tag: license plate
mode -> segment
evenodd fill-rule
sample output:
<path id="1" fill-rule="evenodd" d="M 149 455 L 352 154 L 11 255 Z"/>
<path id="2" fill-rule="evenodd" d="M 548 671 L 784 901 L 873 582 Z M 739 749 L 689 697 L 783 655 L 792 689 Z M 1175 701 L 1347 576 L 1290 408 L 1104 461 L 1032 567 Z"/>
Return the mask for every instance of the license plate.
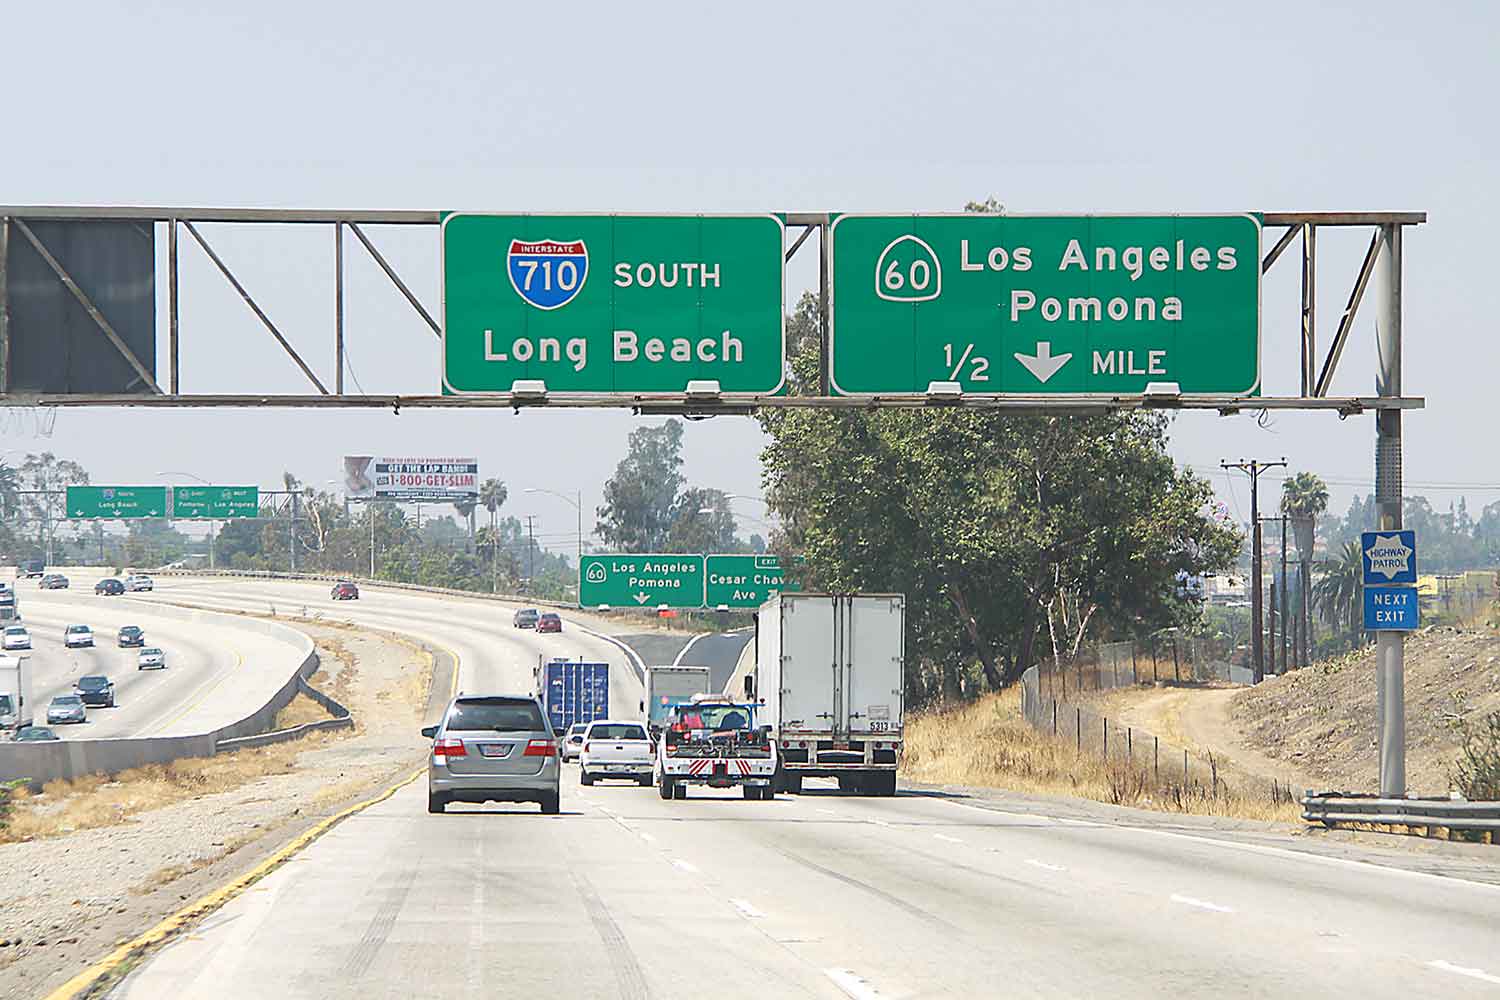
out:
<path id="1" fill-rule="evenodd" d="M 627 771 L 632 769 L 631 765 L 625 764 L 611 764 L 606 766 L 609 771 Z"/>
<path id="2" fill-rule="evenodd" d="M 836 750 L 849 750 L 849 743 L 845 742 L 834 742 L 831 747 Z"/>
<path id="3" fill-rule="evenodd" d="M 479 749 L 481 756 L 488 758 L 502 758 L 507 756 L 511 747 L 507 744 L 483 744 L 479 744 Z"/>

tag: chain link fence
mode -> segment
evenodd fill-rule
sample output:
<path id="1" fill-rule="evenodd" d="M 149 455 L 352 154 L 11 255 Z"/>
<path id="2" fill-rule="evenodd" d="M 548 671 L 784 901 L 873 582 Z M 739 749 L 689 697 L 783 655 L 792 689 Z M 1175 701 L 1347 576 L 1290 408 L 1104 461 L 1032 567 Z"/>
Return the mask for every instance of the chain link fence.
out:
<path id="1" fill-rule="evenodd" d="M 1102 644 L 1081 650 L 1076 654 L 1044 659 L 1038 665 L 1039 681 L 1047 697 L 1063 701 L 1076 698 L 1085 693 L 1146 684 L 1174 683 L 1181 684 L 1223 682 L 1249 685 L 1253 679 L 1247 651 L 1236 647 L 1231 640 L 1216 637 L 1179 634 L 1175 629 L 1142 638 Z"/>
<path id="2" fill-rule="evenodd" d="M 1103 765 L 1118 802 L 1131 802 L 1150 795 L 1172 802 L 1179 808 L 1213 805 L 1230 800 L 1261 801 L 1276 807 L 1297 801 L 1289 781 L 1249 774 L 1213 752 L 1192 749 L 1125 722 L 1087 703 L 1087 693 L 1161 681 L 1239 680 L 1239 672 L 1227 660 L 1214 658 L 1214 646 L 1211 642 L 1190 643 L 1178 639 L 1174 675 L 1173 643 L 1166 643 L 1165 655 L 1143 660 L 1138 645 L 1123 643 L 1108 644 L 1064 664 L 1038 664 L 1022 675 L 1022 711 L 1033 729 L 1073 746 L 1080 757 L 1090 757 Z"/>

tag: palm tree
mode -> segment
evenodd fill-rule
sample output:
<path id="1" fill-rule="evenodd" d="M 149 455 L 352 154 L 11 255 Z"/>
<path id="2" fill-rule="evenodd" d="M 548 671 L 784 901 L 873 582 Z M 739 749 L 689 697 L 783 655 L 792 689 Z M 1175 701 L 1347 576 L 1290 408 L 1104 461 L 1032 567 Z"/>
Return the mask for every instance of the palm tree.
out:
<path id="1" fill-rule="evenodd" d="M 1362 628 L 1363 554 L 1359 540 L 1352 540 L 1345 543 L 1336 559 L 1323 561 L 1319 566 L 1323 573 L 1312 591 L 1315 603 L 1323 619 L 1336 628 L 1343 627 L 1351 637 Z"/>
<path id="2" fill-rule="evenodd" d="M 496 526 L 497 513 L 508 497 L 508 491 L 504 484 L 498 479 L 492 478 L 484 481 L 478 495 L 478 504 L 486 509 L 490 516 L 490 526 L 493 530 Z"/>
<path id="3" fill-rule="evenodd" d="M 1315 522 L 1317 517 L 1326 511 L 1329 499 L 1328 487 L 1318 475 L 1308 472 L 1299 472 L 1284 481 L 1281 502 L 1282 515 L 1290 519 L 1299 562 L 1297 584 L 1298 600 L 1301 605 L 1298 616 L 1305 634 L 1299 657 L 1306 656 L 1310 650 L 1312 625 L 1310 618 L 1304 618 L 1307 608 L 1306 599 L 1311 587 L 1311 562 L 1315 545 Z"/>

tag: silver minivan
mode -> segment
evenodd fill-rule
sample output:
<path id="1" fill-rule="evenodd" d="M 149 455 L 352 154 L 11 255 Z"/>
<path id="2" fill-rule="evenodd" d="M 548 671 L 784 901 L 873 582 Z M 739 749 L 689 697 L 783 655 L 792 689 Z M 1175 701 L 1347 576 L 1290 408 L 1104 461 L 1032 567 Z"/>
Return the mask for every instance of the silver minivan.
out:
<path id="1" fill-rule="evenodd" d="M 559 813 L 561 763 L 557 741 L 537 700 L 529 696 L 461 695 L 450 703 L 439 725 L 422 729 L 422 735 L 434 740 L 428 768 L 429 790 L 428 812 L 441 814 L 450 802 L 537 802 L 546 814 Z"/>

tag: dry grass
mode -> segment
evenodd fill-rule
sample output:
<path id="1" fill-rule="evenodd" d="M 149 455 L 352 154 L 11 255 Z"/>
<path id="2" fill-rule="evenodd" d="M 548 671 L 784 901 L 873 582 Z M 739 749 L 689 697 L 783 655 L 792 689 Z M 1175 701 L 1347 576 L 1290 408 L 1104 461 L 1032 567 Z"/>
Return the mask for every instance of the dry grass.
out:
<path id="1" fill-rule="evenodd" d="M 265 776 L 293 772 L 299 754 L 329 741 L 330 734 L 314 734 L 293 742 L 238 751 L 209 758 L 189 758 L 127 770 L 111 778 L 99 774 L 47 783 L 38 797 L 19 790 L 12 817 L 0 833 L 0 842 L 13 842 L 65 835 L 74 831 L 123 824 L 134 815 L 190 799 L 232 790 Z"/>
<path id="2" fill-rule="evenodd" d="M 325 720 L 332 717 L 323 706 L 305 694 L 299 692 L 290 703 L 277 713 L 271 729 L 280 730 L 312 722 Z M 311 683 L 318 688 L 317 680 L 320 675 L 315 675 Z"/>
<path id="3" fill-rule="evenodd" d="M 1293 822 L 1300 816 L 1296 805 L 1222 792 L 1212 797 L 1199 788 L 1168 782 L 1157 783 L 1142 769 L 1133 769 L 1116 760 L 1108 763 L 1086 753 L 1079 757 L 1072 743 L 1033 730 L 1020 715 L 1018 689 L 986 696 L 968 705 L 925 713 L 907 719 L 902 775 L 912 780 L 937 784 L 995 787 L 1021 792 L 1086 798 L 1107 803 L 1174 812 Z"/>

